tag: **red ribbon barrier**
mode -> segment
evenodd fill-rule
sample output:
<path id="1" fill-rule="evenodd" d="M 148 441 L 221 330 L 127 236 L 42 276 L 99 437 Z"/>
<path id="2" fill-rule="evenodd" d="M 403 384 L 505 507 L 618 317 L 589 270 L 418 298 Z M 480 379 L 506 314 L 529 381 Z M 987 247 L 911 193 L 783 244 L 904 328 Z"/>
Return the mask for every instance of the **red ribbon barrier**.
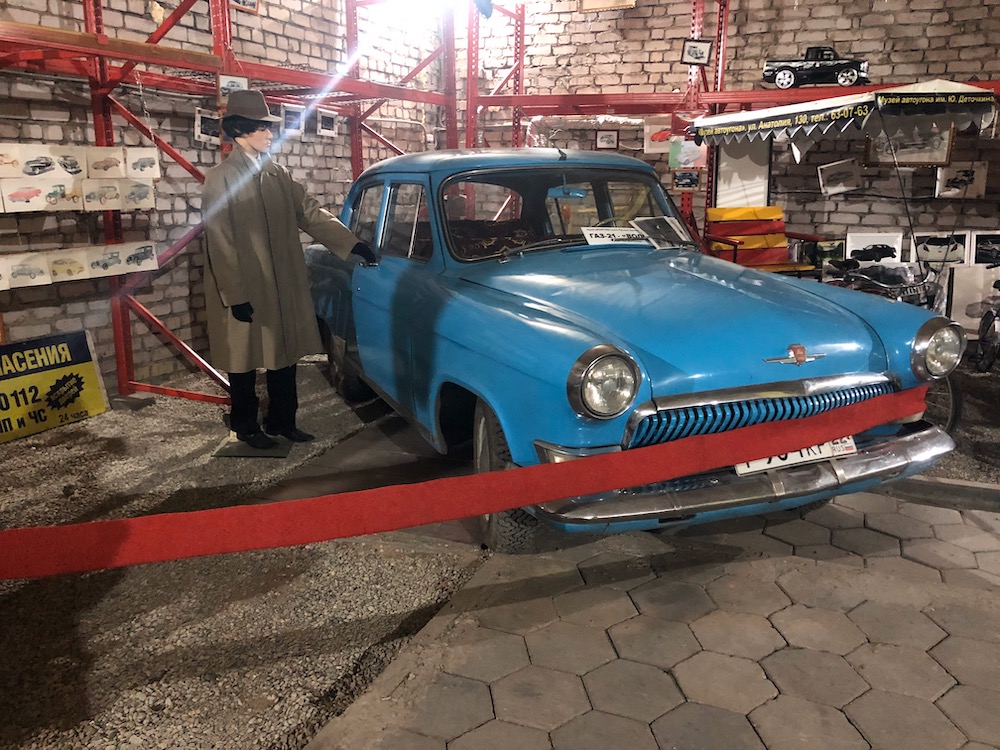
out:
<path id="1" fill-rule="evenodd" d="M 669 443 L 559 463 L 281 502 L 66 525 L 0 530 L 0 579 L 29 578 L 90 571 L 194 557 L 298 545 L 400 529 L 544 503 L 561 498 L 594 494 L 703 472 L 724 466 L 771 456 L 856 433 L 923 411 L 925 387 L 875 398 L 865 402 L 799 420 L 757 425 L 719 434 L 692 437 Z"/>

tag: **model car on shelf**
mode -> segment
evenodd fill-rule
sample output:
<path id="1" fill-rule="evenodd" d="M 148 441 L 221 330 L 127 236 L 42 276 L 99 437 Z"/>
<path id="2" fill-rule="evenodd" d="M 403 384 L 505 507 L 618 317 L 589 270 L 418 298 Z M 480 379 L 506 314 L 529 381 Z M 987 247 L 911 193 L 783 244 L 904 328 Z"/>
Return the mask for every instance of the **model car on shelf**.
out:
<path id="1" fill-rule="evenodd" d="M 460 455 L 467 449 L 477 472 L 577 460 L 749 427 L 794 431 L 795 420 L 823 412 L 840 439 L 748 463 L 728 446 L 711 455 L 711 469 L 676 478 L 671 460 L 654 467 L 660 480 L 531 505 L 511 496 L 509 509 L 481 517 L 485 542 L 506 551 L 529 548 L 540 521 L 566 531 L 605 532 L 675 527 L 787 509 L 874 487 L 924 470 L 955 445 L 943 431 L 922 421 L 924 386 L 947 375 L 959 362 L 966 342 L 960 326 L 929 311 L 853 291 L 747 268 L 701 254 L 651 165 L 627 156 L 600 151 L 497 149 L 432 152 L 390 158 L 366 170 L 349 190 L 340 219 L 376 253 L 377 262 L 342 260 L 319 244 L 306 249 L 314 309 L 328 351 L 332 380 L 347 401 L 378 395 L 413 422 L 438 452 Z M 902 401 L 907 415 L 856 428 L 858 415 Z M 613 242 L 600 238 L 602 228 L 632 229 L 632 220 L 649 231 Z"/>
<path id="2" fill-rule="evenodd" d="M 151 157 L 141 157 L 132 162 L 131 167 L 134 170 L 144 171 L 145 169 L 154 167 L 156 163 L 155 159 Z"/>
<path id="3" fill-rule="evenodd" d="M 139 247 L 136 251 L 128 255 L 126 259 L 126 264 L 132 264 L 139 265 L 143 262 L 154 257 L 154 249 L 152 245 L 144 245 Z"/>
<path id="4" fill-rule="evenodd" d="M 111 266 L 121 264 L 120 253 L 119 251 L 105 251 L 102 255 L 91 262 L 91 268 L 94 269 L 100 268 L 107 271 Z"/>
<path id="5" fill-rule="evenodd" d="M 75 203 L 80 200 L 80 194 L 73 192 L 67 192 L 67 187 L 63 184 L 57 184 L 52 186 L 50 192 L 46 194 L 46 200 L 49 204 L 54 205 L 61 201 L 68 200 Z"/>
<path id="6" fill-rule="evenodd" d="M 85 270 L 82 264 L 71 258 L 57 258 L 49 262 L 50 271 L 53 278 L 65 276 L 70 277 L 84 273 Z"/>
<path id="7" fill-rule="evenodd" d="M 27 277 L 33 280 L 34 279 L 45 275 L 45 271 L 38 267 L 27 263 L 14 264 L 11 270 L 11 278 L 23 277 Z"/>
<path id="8" fill-rule="evenodd" d="M 86 195 L 86 201 L 90 203 L 95 201 L 104 204 L 111 200 L 119 199 L 120 194 L 117 188 L 113 185 L 100 185 Z"/>
<path id="9" fill-rule="evenodd" d="M 51 157 L 45 156 L 42 156 L 27 160 L 22 169 L 23 173 L 33 176 L 45 173 L 54 169 L 55 163 Z"/>
<path id="10" fill-rule="evenodd" d="M 91 168 L 97 170 L 106 171 L 118 167 L 121 162 L 119 159 L 112 157 L 101 159 L 91 163 Z"/>
<path id="11" fill-rule="evenodd" d="M 74 156 L 70 155 L 60 155 L 56 156 L 59 166 L 69 174 L 78 174 L 82 171 L 82 167 Z"/>
<path id="12" fill-rule="evenodd" d="M 861 248 L 855 249 L 851 251 L 851 258 L 860 261 L 879 261 L 894 258 L 896 254 L 896 250 L 893 246 L 885 244 L 871 244 Z"/>
<path id="13" fill-rule="evenodd" d="M 775 84 L 779 89 L 787 89 L 805 84 L 836 84 L 842 86 L 851 86 L 868 82 L 868 62 L 864 60 L 847 58 L 840 56 L 833 47 L 823 46 L 808 47 L 804 58 L 790 59 L 769 59 L 765 61 L 762 78 L 766 82 Z"/>
<path id="14" fill-rule="evenodd" d="M 23 202 L 27 203 L 42 194 L 42 189 L 31 187 L 22 187 L 8 194 L 8 200 L 12 202 Z"/>

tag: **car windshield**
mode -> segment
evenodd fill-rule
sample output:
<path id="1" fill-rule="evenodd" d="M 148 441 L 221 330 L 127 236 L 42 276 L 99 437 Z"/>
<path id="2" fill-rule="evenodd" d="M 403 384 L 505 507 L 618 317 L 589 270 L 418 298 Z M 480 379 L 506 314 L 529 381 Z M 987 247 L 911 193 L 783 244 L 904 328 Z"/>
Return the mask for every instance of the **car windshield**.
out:
<path id="1" fill-rule="evenodd" d="M 446 182 L 441 191 L 449 248 L 456 259 L 467 261 L 506 257 L 510 254 L 585 244 L 584 228 L 632 228 L 630 221 L 642 217 L 679 217 L 676 208 L 653 176 L 639 171 L 577 166 L 537 166 L 526 168 L 480 171 L 459 175 Z M 691 240 L 683 229 L 682 244 Z"/>

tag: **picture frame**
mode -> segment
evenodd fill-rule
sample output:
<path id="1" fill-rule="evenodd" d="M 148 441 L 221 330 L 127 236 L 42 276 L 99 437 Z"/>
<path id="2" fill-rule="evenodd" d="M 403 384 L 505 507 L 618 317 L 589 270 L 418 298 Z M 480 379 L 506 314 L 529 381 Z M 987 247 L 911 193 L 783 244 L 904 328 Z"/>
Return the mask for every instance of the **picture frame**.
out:
<path id="1" fill-rule="evenodd" d="M 845 240 L 844 258 L 856 260 L 863 265 L 881 264 L 886 265 L 899 264 L 905 262 L 903 255 L 904 232 L 847 232 Z"/>
<path id="2" fill-rule="evenodd" d="M 890 137 L 884 133 L 866 139 L 865 164 L 869 166 L 888 166 L 897 165 L 911 167 L 946 166 L 950 161 L 951 151 L 954 138 L 954 126 L 949 126 L 945 131 L 923 134 L 916 131 L 894 134 Z"/>
<path id="3" fill-rule="evenodd" d="M 975 162 L 953 162 L 946 166 L 937 168 L 935 191 L 935 197 L 939 198 L 960 199 L 971 199 L 982 198 L 985 194 L 988 162 L 984 161 Z"/>
<path id="4" fill-rule="evenodd" d="M 259 15 L 260 7 L 260 0 L 230 0 L 230 7 L 234 9 Z"/>
<path id="5" fill-rule="evenodd" d="M 223 98 L 228 98 L 229 94 L 237 90 L 245 90 L 249 89 L 249 78 L 244 76 L 227 75 L 221 74 L 218 77 L 218 85 L 220 93 Z"/>
<path id="6" fill-rule="evenodd" d="M 647 118 L 643 123 L 643 149 L 645 153 L 670 153 L 670 139 L 672 135 L 672 119 L 670 115 Z"/>
<path id="7" fill-rule="evenodd" d="M 220 145 L 221 141 L 221 121 L 217 111 L 200 108 L 196 108 L 195 112 L 194 135 L 195 140 L 202 143 L 213 145 Z"/>
<path id="8" fill-rule="evenodd" d="M 861 185 L 860 167 L 855 159 L 846 159 L 819 166 L 817 170 L 820 189 L 824 196 L 831 196 L 859 189 Z"/>
<path id="9" fill-rule="evenodd" d="M 1000 263 L 1000 229 L 993 231 L 975 231 L 971 233 L 971 257 L 972 263 L 978 265 L 982 264 L 989 265 Z"/>
<path id="10" fill-rule="evenodd" d="M 674 191 L 681 192 L 692 192 L 698 190 L 701 185 L 701 172 L 697 169 L 680 169 L 672 171 L 672 187 Z"/>
<path id="11" fill-rule="evenodd" d="M 928 263 L 936 267 L 941 267 L 945 265 L 967 265 L 971 251 L 969 239 L 969 232 L 964 230 L 951 232 L 922 232 L 914 233 L 911 238 L 911 261 Z"/>
<path id="12" fill-rule="evenodd" d="M 341 116 L 335 111 L 323 108 L 316 108 L 316 129 L 317 135 L 327 137 L 333 137 L 338 135 L 338 127 Z"/>
<path id="13" fill-rule="evenodd" d="M 580 12 L 585 12 L 634 8 L 637 4 L 637 0 L 579 0 L 578 8 Z"/>
<path id="14" fill-rule="evenodd" d="M 283 104 L 281 106 L 282 132 L 289 134 L 301 134 L 304 129 L 305 107 L 301 105 Z"/>
<path id="15" fill-rule="evenodd" d="M 699 66 L 707 66 L 711 64 L 711 53 L 713 44 L 713 40 L 691 39 L 685 39 L 682 46 L 681 63 L 683 64 Z"/>
<path id="16" fill-rule="evenodd" d="M 619 146 L 619 130 L 597 130 L 595 136 L 595 150 L 617 150 Z"/>

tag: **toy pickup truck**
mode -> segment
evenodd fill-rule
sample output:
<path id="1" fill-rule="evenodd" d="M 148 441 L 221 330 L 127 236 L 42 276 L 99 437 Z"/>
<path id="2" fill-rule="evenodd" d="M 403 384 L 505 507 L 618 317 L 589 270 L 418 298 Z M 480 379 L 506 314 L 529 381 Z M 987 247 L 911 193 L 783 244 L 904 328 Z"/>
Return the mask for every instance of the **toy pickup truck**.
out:
<path id="1" fill-rule="evenodd" d="M 771 59 L 765 61 L 762 78 L 766 82 L 773 83 L 780 89 L 787 89 L 804 84 L 816 84 L 835 83 L 841 86 L 851 86 L 868 82 L 868 62 L 864 60 L 843 58 L 831 47 L 808 47 L 804 59 Z"/>

